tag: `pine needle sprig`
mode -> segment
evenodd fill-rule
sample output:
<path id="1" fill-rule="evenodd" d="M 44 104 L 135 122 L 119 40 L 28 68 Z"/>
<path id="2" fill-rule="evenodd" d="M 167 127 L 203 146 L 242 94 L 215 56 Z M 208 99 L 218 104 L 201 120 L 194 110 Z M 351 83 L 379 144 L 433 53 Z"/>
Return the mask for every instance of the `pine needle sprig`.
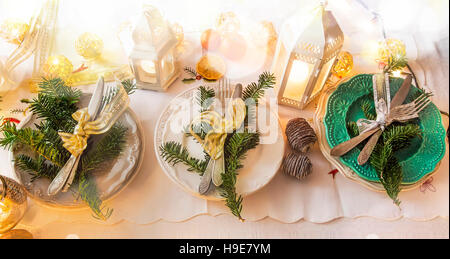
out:
<path id="1" fill-rule="evenodd" d="M 265 72 L 260 75 L 257 83 L 254 82 L 250 84 L 244 89 L 242 94 L 242 98 L 244 101 L 250 98 L 254 98 L 253 99 L 256 104 L 258 103 L 258 99 L 262 97 L 264 94 L 266 89 L 273 88 L 275 81 L 276 80 L 274 75 L 268 72 Z"/>
<path id="2" fill-rule="evenodd" d="M 80 175 L 78 187 L 78 191 L 80 195 L 81 199 L 87 203 L 91 209 L 93 213 L 93 217 L 100 220 L 105 221 L 112 215 L 113 209 L 102 206 L 102 201 L 99 194 L 96 183 L 92 176 L 91 176 L 84 173 Z"/>
<path id="3" fill-rule="evenodd" d="M 236 192 L 236 185 L 238 170 L 243 167 L 242 162 L 247 151 L 256 147 L 259 143 L 259 133 L 249 133 L 247 130 L 242 133 L 234 133 L 231 137 L 227 138 L 225 146 L 225 151 L 226 169 L 222 176 L 223 183 L 221 187 L 221 196 L 226 199 L 226 203 L 233 215 L 237 217 L 242 221 L 243 221 L 241 214 L 243 197 Z"/>
<path id="4" fill-rule="evenodd" d="M 22 144 L 28 147 L 33 151 L 38 154 L 57 166 L 62 167 L 65 163 L 68 158 L 66 154 L 59 152 L 59 149 L 54 147 L 52 143 L 48 143 L 46 140 L 46 136 L 40 131 L 29 128 L 17 129 L 16 125 L 12 123 L 7 123 L 2 126 L 1 130 L 3 133 L 4 137 L 0 139 L 0 146 L 7 149 L 11 149 L 13 145 L 18 144 Z"/>
<path id="5" fill-rule="evenodd" d="M 174 166 L 179 163 L 182 163 L 188 166 L 188 172 L 195 172 L 200 175 L 204 175 L 203 174 L 206 169 L 208 162 L 207 160 L 201 160 L 196 158 L 190 157 L 188 150 L 179 143 L 171 141 L 163 144 L 159 147 L 161 157 L 168 163 Z"/>
<path id="6" fill-rule="evenodd" d="M 208 87 L 202 86 L 200 86 L 197 93 L 196 100 L 197 103 L 201 108 L 200 112 L 203 112 L 208 110 L 214 101 L 215 93 L 214 89 Z"/>
<path id="7" fill-rule="evenodd" d="M 100 166 L 107 161 L 110 161 L 116 158 L 121 154 L 125 147 L 126 143 L 126 136 L 128 129 L 124 126 L 117 122 L 98 142 L 92 150 L 83 154 L 81 160 L 81 164 L 79 168 L 79 174 L 87 174 L 92 172 L 102 167 Z"/>
<path id="8" fill-rule="evenodd" d="M 128 129 L 121 124 L 117 123 L 106 133 L 93 149 L 85 154 L 84 153 L 81 159 L 81 164 L 78 171 L 78 191 L 81 198 L 84 201 L 90 206 L 95 218 L 102 220 L 107 220 L 111 215 L 114 210 L 103 206 L 95 181 L 91 175 L 97 169 L 101 168 L 101 165 L 120 156 L 124 149 L 126 144 L 126 136 Z"/>
<path id="9" fill-rule="evenodd" d="M 22 170 L 30 173 L 31 177 L 31 182 L 35 181 L 35 180 L 43 177 L 51 180 L 55 178 L 61 168 L 55 165 L 46 163 L 46 159 L 40 155 L 36 160 L 28 156 L 23 154 L 19 154 L 15 159 L 15 164 Z"/>
<path id="10" fill-rule="evenodd" d="M 191 67 L 184 67 L 184 71 L 194 77 L 198 76 L 197 75 L 197 73 L 195 69 Z"/>
<path id="11" fill-rule="evenodd" d="M 80 90 L 67 86 L 63 80 L 59 78 L 53 78 L 49 79 L 43 78 L 41 82 L 40 81 L 38 85 L 40 89 L 40 94 L 47 96 L 47 97 L 58 98 L 66 100 L 70 103 L 77 103 L 81 97 L 82 93 Z"/>
<path id="12" fill-rule="evenodd" d="M 392 74 L 393 70 L 394 71 L 400 70 L 404 68 L 408 65 L 408 61 L 406 56 L 404 55 L 392 55 L 389 57 L 388 64 L 384 67 L 383 72 L 385 73 Z"/>

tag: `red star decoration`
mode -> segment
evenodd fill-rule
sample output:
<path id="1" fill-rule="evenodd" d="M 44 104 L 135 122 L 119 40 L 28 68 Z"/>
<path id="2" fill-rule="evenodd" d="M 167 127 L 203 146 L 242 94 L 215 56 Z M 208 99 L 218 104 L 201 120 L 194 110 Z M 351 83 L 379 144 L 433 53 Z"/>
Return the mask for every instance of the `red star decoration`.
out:
<path id="1" fill-rule="evenodd" d="M 337 171 L 339 170 L 335 169 L 331 171 L 327 174 L 334 176 L 333 177 L 333 179 L 335 179 L 335 175 L 339 172 Z"/>

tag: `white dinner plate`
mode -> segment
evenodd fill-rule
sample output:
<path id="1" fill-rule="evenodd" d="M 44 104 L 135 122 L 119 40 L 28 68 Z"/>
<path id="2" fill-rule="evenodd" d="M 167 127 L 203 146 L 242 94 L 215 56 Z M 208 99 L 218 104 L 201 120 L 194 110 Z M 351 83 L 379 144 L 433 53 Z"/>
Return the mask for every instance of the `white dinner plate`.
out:
<path id="1" fill-rule="evenodd" d="M 186 147 L 192 156 L 200 159 L 203 158 L 203 148 L 191 137 L 187 136 L 184 132 L 185 128 L 190 123 L 197 112 L 195 111 L 195 100 L 197 88 L 192 88 L 180 94 L 172 100 L 163 111 L 157 123 L 155 130 L 155 152 L 159 162 L 164 172 L 173 182 L 186 191 L 195 196 L 209 200 L 223 200 L 217 188 L 206 195 L 200 195 L 197 190 L 201 180 L 201 176 L 194 172 L 187 172 L 187 166 L 180 163 L 174 166 L 170 165 L 161 157 L 159 148 L 164 143 L 171 141 L 176 141 Z M 236 190 L 240 195 L 245 196 L 255 192 L 269 183 L 279 170 L 283 157 L 285 145 L 282 131 L 277 114 L 261 102 L 258 109 L 258 118 L 263 118 L 258 120 L 258 130 L 261 134 L 261 143 L 254 149 L 247 152 L 247 156 L 243 162 L 244 167 L 239 170 L 236 185 Z M 271 121 L 270 126 L 264 125 L 266 121 Z"/>

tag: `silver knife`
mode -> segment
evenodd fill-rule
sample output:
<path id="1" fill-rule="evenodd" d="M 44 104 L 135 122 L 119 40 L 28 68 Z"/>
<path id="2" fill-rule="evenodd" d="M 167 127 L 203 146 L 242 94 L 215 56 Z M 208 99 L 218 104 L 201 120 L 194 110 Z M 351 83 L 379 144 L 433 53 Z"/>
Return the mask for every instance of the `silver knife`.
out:
<path id="1" fill-rule="evenodd" d="M 373 150 L 378 141 L 379 137 L 383 134 L 380 128 L 378 131 L 371 136 L 369 140 L 366 144 L 363 149 L 360 153 L 357 159 L 359 165 L 363 165 L 364 164 L 368 161 Z M 412 78 L 410 74 L 408 74 L 404 81 L 391 102 L 391 109 L 402 104 L 405 100 L 408 95 L 409 92 L 411 87 Z"/>
<path id="2" fill-rule="evenodd" d="M 76 157 L 72 155 L 50 184 L 47 191 L 47 195 L 55 195 L 63 189 L 63 192 L 67 191 L 75 176 L 81 156 Z M 95 89 L 88 106 L 88 112 L 90 116 L 90 121 L 95 120 L 95 119 L 99 113 L 103 97 L 104 85 L 104 78 L 100 77 L 98 81 Z"/>
<path id="3" fill-rule="evenodd" d="M 221 186 L 223 182 L 222 175 L 225 171 L 225 161 L 224 157 L 225 153 L 223 153 L 223 155 L 217 160 L 216 161 L 216 165 L 219 165 L 218 168 L 214 168 L 212 172 L 212 181 L 215 186 Z M 232 96 L 232 100 L 239 98 L 241 98 L 242 94 L 242 84 L 237 84 L 233 92 Z"/>

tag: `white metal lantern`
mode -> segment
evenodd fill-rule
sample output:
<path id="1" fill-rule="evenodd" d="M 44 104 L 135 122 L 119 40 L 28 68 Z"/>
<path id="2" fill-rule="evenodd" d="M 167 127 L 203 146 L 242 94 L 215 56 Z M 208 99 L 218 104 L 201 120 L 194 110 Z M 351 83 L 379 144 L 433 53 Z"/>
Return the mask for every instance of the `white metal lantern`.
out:
<path id="1" fill-rule="evenodd" d="M 324 9 L 323 4 L 312 11 L 307 13 L 299 12 L 285 22 L 280 32 L 280 37 L 278 42 L 272 67 L 272 73 L 274 73 L 277 79 L 278 97 L 278 103 L 302 109 L 321 92 L 330 74 L 331 69 L 343 45 L 344 36 L 340 28 L 331 12 Z"/>
<path id="2" fill-rule="evenodd" d="M 135 76 L 137 87 L 141 89 L 146 89 L 160 91 L 164 91 L 176 80 L 180 73 L 180 71 L 177 66 L 175 55 L 176 47 L 178 42 L 174 33 L 167 22 L 155 7 L 148 5 L 144 5 L 143 11 L 134 24 L 131 30 L 131 38 L 128 34 L 128 40 L 120 37 L 126 49 L 128 45 L 128 54 L 130 65 Z"/>

